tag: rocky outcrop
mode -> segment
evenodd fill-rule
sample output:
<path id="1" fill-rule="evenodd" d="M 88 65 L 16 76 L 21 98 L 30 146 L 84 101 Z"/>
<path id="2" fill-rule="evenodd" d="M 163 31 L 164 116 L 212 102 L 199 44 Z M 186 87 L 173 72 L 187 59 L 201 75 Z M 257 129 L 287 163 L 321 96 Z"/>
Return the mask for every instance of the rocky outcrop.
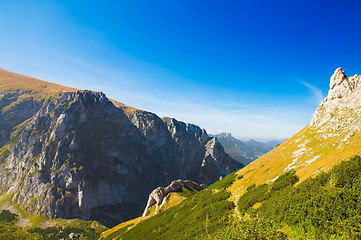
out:
<path id="1" fill-rule="evenodd" d="M 151 207 L 155 205 L 156 207 L 155 213 L 156 211 L 156 214 L 160 205 L 164 204 L 165 198 L 169 193 L 174 192 L 182 192 L 183 188 L 186 188 L 192 190 L 198 191 L 202 190 L 206 188 L 206 185 L 197 183 L 189 180 L 183 180 L 179 179 L 179 180 L 172 181 L 170 185 L 165 188 L 161 187 L 159 187 L 152 191 L 148 198 L 148 200 L 147 204 L 143 213 L 143 216 L 147 216 Z"/>
<path id="2" fill-rule="evenodd" d="M 341 68 L 337 68 L 331 77 L 330 82 L 330 88 L 327 97 L 322 102 L 315 112 L 311 121 L 310 126 L 313 128 L 319 128 L 319 132 L 324 133 L 324 137 L 326 138 L 334 136 L 336 130 L 338 135 L 346 135 L 343 140 L 346 141 L 351 137 L 360 132 L 361 120 L 361 76 L 356 75 L 351 77 L 347 77 Z"/>
<path id="3" fill-rule="evenodd" d="M 337 68 L 331 77 L 330 82 L 330 88 L 327 96 L 317 108 L 309 125 L 274 150 L 262 157 L 258 163 L 262 162 L 261 166 L 266 162 L 273 162 L 268 167 L 278 166 L 274 170 L 270 172 L 268 181 L 274 181 L 282 174 L 292 169 L 296 170 L 301 181 L 318 174 L 322 171 L 328 171 L 336 164 L 356 154 L 360 154 L 361 124 L 361 88 L 360 83 L 361 77 L 356 75 L 351 77 L 347 77 L 341 68 Z M 277 165 L 273 160 L 277 158 Z"/>
<path id="4" fill-rule="evenodd" d="M 120 104 L 118 108 L 103 93 L 88 91 L 54 92 L 44 92 L 40 89 L 31 90 L 11 89 L 3 84 L 0 88 L 1 97 L 0 104 L 0 148 L 0 175 L 1 193 L 13 194 L 13 200 L 32 214 L 38 214 L 47 218 L 72 218 L 95 219 L 108 225 L 139 216 L 143 211 L 149 192 L 156 187 L 168 184 L 173 180 L 181 178 L 209 184 L 242 166 L 229 157 L 216 142 L 208 150 L 207 143 L 212 140 L 205 131 L 194 125 L 180 122 L 173 119 L 162 120 L 155 114 L 131 108 Z M 206 159 L 206 164 L 201 163 Z"/>

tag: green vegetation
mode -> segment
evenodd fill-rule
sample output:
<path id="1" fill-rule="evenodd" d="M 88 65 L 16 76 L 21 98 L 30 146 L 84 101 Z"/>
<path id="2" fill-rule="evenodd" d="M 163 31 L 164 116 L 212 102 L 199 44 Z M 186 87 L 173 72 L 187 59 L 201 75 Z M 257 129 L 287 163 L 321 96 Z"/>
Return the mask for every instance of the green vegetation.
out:
<path id="1" fill-rule="evenodd" d="M 287 235 L 281 231 L 281 225 L 267 219 L 250 219 L 246 220 L 242 220 L 238 223 L 234 223 L 221 229 L 214 234 L 208 238 L 204 238 L 204 240 L 210 239 L 225 240 L 251 240 L 255 239 L 260 240 L 282 240 L 287 239 Z"/>
<path id="2" fill-rule="evenodd" d="M 234 204 L 228 201 L 231 197 L 229 192 L 220 190 L 228 187 L 238 176 L 233 173 L 208 188 L 192 195 L 178 205 L 170 208 L 164 212 L 142 221 L 135 226 L 125 225 L 109 235 L 107 239 L 214 239 L 222 240 L 231 239 L 343 239 L 361 239 L 361 157 L 356 156 L 334 167 L 327 173 L 321 173 L 317 177 L 308 179 L 295 186 L 299 179 L 294 170 L 287 172 L 280 176 L 272 183 L 257 186 L 253 184 L 247 188 L 247 192 L 240 197 L 237 203 L 239 212 L 241 216 L 240 220 L 234 217 Z"/>
<path id="3" fill-rule="evenodd" d="M 238 204 L 238 209 L 241 214 L 243 214 L 249 209 L 257 202 L 261 202 L 269 198 L 268 189 L 268 185 L 264 184 L 257 187 L 249 188 L 251 187 L 248 188 L 246 193 L 239 199 Z"/>
<path id="4" fill-rule="evenodd" d="M 184 185 L 186 186 L 182 187 L 182 191 L 181 192 L 177 192 L 178 195 L 184 197 L 188 197 L 195 193 L 199 192 L 194 189 L 189 187 L 190 186 Z"/>
<path id="5" fill-rule="evenodd" d="M 335 167 L 328 173 L 323 173 L 314 178 L 307 179 L 296 187 L 292 185 L 298 181 L 298 179 L 294 172 L 290 171 L 281 176 L 271 185 L 262 185 L 250 190 L 240 197 L 238 204 L 240 213 L 247 213 L 252 220 L 260 216 L 267 221 L 274 221 L 275 224 L 287 226 L 290 228 L 289 235 L 298 239 L 329 239 L 334 238 L 357 239 L 361 239 L 361 157 L 356 156 L 347 161 L 345 161 Z M 261 203 L 260 207 L 256 209 L 251 207 L 257 203 Z"/>
<path id="6" fill-rule="evenodd" d="M 48 220 L 36 215 L 29 216 L 29 214 L 23 211 L 18 205 L 12 202 L 13 193 L 8 195 L 2 195 L 0 199 L 0 206 L 7 204 L 11 205 L 11 206 L 17 214 L 15 214 L 7 210 L 2 210 L 0 213 L 0 239 L 70 239 L 70 235 L 77 237 L 81 237 L 81 239 L 97 239 L 106 228 L 96 221 L 86 221 L 79 219 L 52 219 Z M 23 222 L 22 227 L 17 226 L 21 221 Z"/>
<path id="7" fill-rule="evenodd" d="M 7 210 L 2 210 L 0 213 L 0 221 L 3 222 L 13 223 L 14 222 L 18 219 L 18 216 L 15 214 L 14 214 Z"/>
<path id="8" fill-rule="evenodd" d="M 202 190 L 180 203 L 179 205 L 172 207 L 165 211 L 139 223 L 128 231 L 124 231 L 124 228 L 120 229 L 112 234 L 113 237 L 121 235 L 121 239 L 202 239 L 215 233 L 219 230 L 232 223 L 233 219 L 232 215 L 234 204 L 227 200 L 231 194 L 225 191 L 214 192 L 210 190 Z"/>
<path id="9" fill-rule="evenodd" d="M 295 183 L 299 181 L 299 179 L 296 175 L 295 169 L 294 171 L 293 169 L 289 171 L 282 175 L 278 178 L 275 181 L 272 185 L 271 188 L 272 191 L 277 191 L 287 187 L 287 186 L 291 186 L 295 184 Z"/>
<path id="10" fill-rule="evenodd" d="M 55 239 L 70 239 L 70 236 L 72 236 L 83 239 L 97 239 L 100 235 L 101 231 L 94 222 L 78 220 L 77 219 L 71 220 L 64 220 L 60 219 L 54 220 L 48 220 L 48 223 L 52 222 L 56 223 L 54 227 L 30 227 L 30 226 L 22 228 L 15 225 L 18 222 L 19 216 L 15 214 L 13 214 L 6 210 L 3 210 L 0 215 L 0 239 L 46 239 L 50 240 Z M 40 223 L 45 221 L 41 217 L 37 217 Z M 35 223 L 34 219 L 30 219 L 32 224 Z"/>
<path id="11" fill-rule="evenodd" d="M 31 234 L 31 236 L 33 236 L 39 239 L 49 240 L 58 239 L 69 239 L 71 235 L 72 235 L 77 238 L 86 239 L 96 239 L 100 236 L 99 235 L 93 228 L 90 228 L 84 229 L 80 227 L 73 227 L 68 226 L 64 227 L 52 227 L 42 228 L 36 227 L 28 229 L 27 232 Z"/>
<path id="12" fill-rule="evenodd" d="M 30 235 L 31 234 L 27 232 L 21 228 L 7 223 L 0 222 L 0 239 L 12 240 L 23 239 L 30 239 L 28 240 L 35 239 L 40 239 L 35 237 Z"/>
<path id="13" fill-rule="evenodd" d="M 226 176 L 222 179 L 221 180 L 214 183 L 207 188 L 209 189 L 223 189 L 227 188 L 235 181 L 237 176 L 236 172 L 233 172 Z"/>

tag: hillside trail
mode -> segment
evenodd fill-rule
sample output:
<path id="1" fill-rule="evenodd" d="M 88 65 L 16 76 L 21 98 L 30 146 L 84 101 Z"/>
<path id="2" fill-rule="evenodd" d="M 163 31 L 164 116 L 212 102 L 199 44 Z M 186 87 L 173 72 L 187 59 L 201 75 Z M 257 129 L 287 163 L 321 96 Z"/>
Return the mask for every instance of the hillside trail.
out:
<path id="1" fill-rule="evenodd" d="M 240 195 L 236 195 L 233 193 L 231 193 L 231 195 L 233 199 L 233 201 L 235 205 L 234 212 L 236 213 L 234 214 L 241 222 L 242 218 L 241 215 L 238 210 L 238 201 L 240 197 Z"/>

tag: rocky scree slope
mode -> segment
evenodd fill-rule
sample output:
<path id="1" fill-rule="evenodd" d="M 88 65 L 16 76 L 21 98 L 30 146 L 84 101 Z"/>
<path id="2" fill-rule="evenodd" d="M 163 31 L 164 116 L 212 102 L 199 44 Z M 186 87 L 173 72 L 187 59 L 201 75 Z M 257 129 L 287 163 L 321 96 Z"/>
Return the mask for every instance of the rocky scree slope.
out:
<path id="1" fill-rule="evenodd" d="M 296 170 L 297 177 L 302 181 L 311 176 L 315 176 L 321 172 L 327 172 L 335 165 L 353 156 L 361 154 L 361 85 L 360 83 L 361 77 L 357 75 L 351 77 L 347 77 L 341 68 L 337 68 L 331 77 L 330 82 L 330 88 L 327 96 L 317 108 L 309 125 L 296 134 L 291 138 L 260 158 L 239 171 L 238 174 L 244 177 L 240 180 L 236 181 L 229 189 L 236 194 L 241 194 L 245 192 L 246 188 L 254 183 L 258 185 L 266 183 L 272 182 L 284 173 L 292 169 Z"/>
<path id="2" fill-rule="evenodd" d="M 161 119 L 155 114 L 135 109 L 108 99 L 102 92 L 79 91 L 13 73 L 0 69 L 0 145 L 0 181 L 2 194 L 13 195 L 13 200 L 31 214 L 37 214 L 47 218 L 69 218 L 96 219 L 108 226 L 141 215 L 147 200 L 148 195 L 155 187 L 169 184 L 172 180 L 182 178 L 208 184 L 242 166 L 227 155 L 215 138 L 209 137 L 205 131 L 194 125 L 167 118 Z"/>

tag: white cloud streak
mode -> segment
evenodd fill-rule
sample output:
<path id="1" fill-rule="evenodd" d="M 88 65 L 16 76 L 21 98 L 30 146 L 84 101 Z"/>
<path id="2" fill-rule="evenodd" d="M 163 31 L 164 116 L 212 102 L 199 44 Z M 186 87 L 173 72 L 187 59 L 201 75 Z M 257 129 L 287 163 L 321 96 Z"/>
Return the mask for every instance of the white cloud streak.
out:
<path id="1" fill-rule="evenodd" d="M 316 98 L 317 100 L 317 104 L 320 104 L 325 97 L 323 94 L 322 90 L 321 90 L 317 87 L 304 81 L 302 81 L 301 84 L 308 88 Z"/>

